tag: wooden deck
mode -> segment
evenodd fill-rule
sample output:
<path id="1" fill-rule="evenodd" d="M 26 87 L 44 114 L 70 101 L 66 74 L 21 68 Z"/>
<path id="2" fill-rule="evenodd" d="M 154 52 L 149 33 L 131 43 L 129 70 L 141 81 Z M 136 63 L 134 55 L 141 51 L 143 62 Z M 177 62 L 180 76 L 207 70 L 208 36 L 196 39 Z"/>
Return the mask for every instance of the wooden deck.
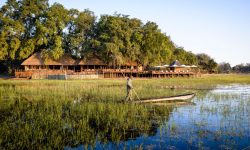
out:
<path id="1" fill-rule="evenodd" d="M 197 73 L 193 72 L 187 72 L 182 71 L 178 72 L 164 71 L 139 71 L 135 69 L 87 69 L 85 70 L 80 71 L 68 70 L 30 70 L 26 71 L 22 70 L 16 70 L 15 73 L 15 77 L 20 78 L 39 78 L 44 79 L 48 78 L 49 75 L 98 75 L 100 79 L 101 78 L 123 78 L 133 74 L 134 77 L 143 78 L 162 78 L 181 77 L 193 77 L 197 76 Z"/>
<path id="2" fill-rule="evenodd" d="M 117 78 L 129 76 L 131 74 L 134 76 L 132 77 L 147 78 L 162 78 L 179 77 L 193 77 L 197 75 L 197 73 L 193 72 L 178 72 L 160 71 L 146 71 L 128 70 L 105 70 L 100 72 L 103 74 L 104 78 Z"/>

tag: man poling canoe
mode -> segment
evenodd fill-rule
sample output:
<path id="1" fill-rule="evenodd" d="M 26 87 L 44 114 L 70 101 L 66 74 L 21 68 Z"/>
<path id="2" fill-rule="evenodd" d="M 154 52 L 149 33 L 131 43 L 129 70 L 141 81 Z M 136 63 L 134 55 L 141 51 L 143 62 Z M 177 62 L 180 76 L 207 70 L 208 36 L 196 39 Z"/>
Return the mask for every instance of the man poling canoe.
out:
<path id="1" fill-rule="evenodd" d="M 130 102 L 137 103 L 143 103 L 158 102 L 175 101 L 181 101 L 190 99 L 194 97 L 195 95 L 194 93 L 184 94 L 172 96 L 165 97 L 161 97 L 155 98 L 145 99 L 141 100 L 134 89 L 132 83 L 133 76 L 132 75 L 128 75 L 130 76 L 127 79 L 127 83 L 126 85 L 127 89 L 127 93 L 126 97 L 124 101 L 127 102 L 132 101 Z M 136 96 L 138 100 L 133 101 L 132 92 L 133 94 L 133 91 Z"/>
<path id="2" fill-rule="evenodd" d="M 132 98 L 132 92 L 133 88 L 132 81 L 133 76 L 132 75 L 128 75 L 130 76 L 127 78 L 127 85 L 126 83 L 127 89 L 127 96 L 126 94 L 125 102 L 134 100 Z"/>

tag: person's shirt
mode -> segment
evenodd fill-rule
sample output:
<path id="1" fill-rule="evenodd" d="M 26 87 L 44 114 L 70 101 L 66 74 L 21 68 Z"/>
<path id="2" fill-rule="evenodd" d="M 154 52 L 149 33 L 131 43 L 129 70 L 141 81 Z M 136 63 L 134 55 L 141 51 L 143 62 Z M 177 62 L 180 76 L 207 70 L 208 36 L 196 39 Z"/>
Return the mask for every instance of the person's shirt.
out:
<path id="1" fill-rule="evenodd" d="M 133 88 L 132 84 L 132 80 L 133 79 L 129 78 L 127 80 L 127 87 L 129 88 Z"/>

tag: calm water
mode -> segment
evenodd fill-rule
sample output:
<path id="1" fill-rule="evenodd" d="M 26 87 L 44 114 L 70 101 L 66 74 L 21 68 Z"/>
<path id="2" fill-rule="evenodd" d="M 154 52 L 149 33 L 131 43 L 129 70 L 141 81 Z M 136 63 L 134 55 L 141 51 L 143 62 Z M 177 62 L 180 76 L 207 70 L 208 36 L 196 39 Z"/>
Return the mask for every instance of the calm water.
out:
<path id="1" fill-rule="evenodd" d="M 96 149 L 121 149 L 125 148 L 162 149 L 250 149 L 250 85 L 240 85 L 234 84 L 227 86 L 218 86 L 211 90 L 198 91 L 197 95 L 192 101 L 194 104 L 183 105 L 174 107 L 169 115 L 165 117 L 166 119 L 152 131 L 150 135 L 147 133 L 141 133 L 136 137 L 114 143 L 110 141 L 105 143 L 98 141 L 94 147 Z M 91 148 L 83 145 L 79 145 L 76 147 L 65 147 L 65 149 L 80 149 Z M 168 106 L 160 106 L 164 108 Z"/>

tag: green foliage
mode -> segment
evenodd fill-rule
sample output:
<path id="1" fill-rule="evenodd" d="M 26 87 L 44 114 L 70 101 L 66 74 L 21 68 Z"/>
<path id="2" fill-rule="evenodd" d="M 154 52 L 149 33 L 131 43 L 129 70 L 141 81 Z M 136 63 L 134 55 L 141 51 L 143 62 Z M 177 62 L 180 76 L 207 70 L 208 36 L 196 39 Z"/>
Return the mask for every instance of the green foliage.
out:
<path id="1" fill-rule="evenodd" d="M 1 33 L 0 38 L 1 39 L 0 44 L 2 49 L 1 50 L 1 54 L 2 54 L 0 59 L 16 60 L 18 50 L 20 47 L 21 43 L 20 38 L 24 31 L 24 28 L 20 22 L 21 21 L 16 21 L 11 18 L 7 16 L 2 16 L 1 26 L 0 33 Z"/>
<path id="2" fill-rule="evenodd" d="M 65 51 L 71 53 L 73 56 L 82 58 L 81 57 L 83 56 L 91 50 L 91 49 L 90 45 L 92 36 L 95 19 L 94 13 L 88 10 L 84 10 L 83 12 L 79 12 L 79 11 L 75 9 L 71 9 L 68 13 L 69 17 L 69 21 L 67 24 L 67 29 L 68 31 L 64 33 L 65 43 L 64 42 Z"/>
<path id="3" fill-rule="evenodd" d="M 0 38 L 0 48 L 1 46 L 0 53 L 0 60 L 2 60 L 6 59 L 6 58 L 8 55 L 8 44 L 3 36 L 3 33 L 1 33 Z"/>
<path id="4" fill-rule="evenodd" d="M 97 24 L 96 29 L 96 41 L 99 41 L 100 45 L 96 47 L 96 49 L 100 54 L 106 63 L 112 65 L 118 66 L 123 64 L 124 62 L 129 61 L 135 61 L 138 57 L 140 47 L 138 43 L 136 42 L 140 41 L 139 29 L 141 28 L 141 21 L 137 19 L 131 19 L 124 15 L 115 14 L 114 16 L 104 15 L 102 16 Z"/>
<path id="5" fill-rule="evenodd" d="M 198 63 L 198 61 L 196 55 L 191 52 L 185 51 L 182 47 L 178 47 L 174 50 L 173 55 L 173 60 L 178 60 L 182 63 L 180 64 L 193 65 L 197 65 Z"/>
<path id="6" fill-rule="evenodd" d="M 230 73 L 232 69 L 230 64 L 225 62 L 223 62 L 219 64 L 218 67 L 218 72 L 221 73 Z"/>
<path id="7" fill-rule="evenodd" d="M 27 39 L 29 40 L 24 40 L 22 45 L 20 49 L 19 59 L 20 57 L 20 59 L 25 58 L 26 58 L 31 55 L 34 51 L 35 47 L 35 45 L 33 41 L 33 39 Z"/>
<path id="8" fill-rule="evenodd" d="M 211 57 L 206 54 L 202 53 L 203 54 L 197 54 L 198 64 L 201 68 L 202 69 L 207 71 L 211 73 L 214 72 L 218 71 L 217 70 L 217 64 Z"/>
<path id="9" fill-rule="evenodd" d="M 33 54 L 33 53 L 38 51 L 38 46 L 42 45 L 42 38 L 43 34 L 41 31 L 41 25 L 44 21 L 46 19 L 45 14 L 49 7 L 48 0 L 39 0 L 41 1 L 33 0 L 21 0 L 23 1 L 19 1 L 19 8 L 16 9 L 17 12 L 20 12 L 20 16 L 19 14 L 17 20 L 20 20 L 22 25 L 25 29 L 23 34 L 20 39 L 22 43 L 19 52 L 20 54 L 18 58 L 20 59 L 24 59 L 28 57 Z M 46 44 L 46 39 L 43 39 L 45 42 Z M 43 31 L 46 32 L 48 31 Z"/>
<path id="10" fill-rule="evenodd" d="M 240 73 L 250 73 L 250 63 L 246 63 L 248 64 L 239 64 L 235 66 L 232 68 L 233 72 Z"/>
<path id="11" fill-rule="evenodd" d="M 148 67 L 158 65 L 168 64 L 177 59 L 183 64 L 194 65 L 199 63 L 202 68 L 211 72 L 215 71 L 217 65 L 213 59 L 207 60 L 199 56 L 196 57 L 192 52 L 189 52 L 182 48 L 178 47 L 172 42 L 171 38 L 161 31 L 156 23 L 152 22 L 142 23 L 141 19 L 132 18 L 127 15 L 116 14 L 112 15 L 102 15 L 97 22 L 96 17 L 92 11 L 88 10 L 81 11 L 74 9 L 69 10 L 59 3 L 55 3 L 49 7 L 48 0 L 8 0 L 0 10 L 0 59 L 4 61 L 20 62 L 36 52 L 41 52 L 46 60 L 49 56 L 53 59 L 59 59 L 65 53 L 70 53 L 74 58 L 88 59 L 89 57 L 98 56 L 108 65 L 118 67 L 129 62 L 136 62 L 144 67 Z M 3 63 L 10 65 L 6 68 L 13 68 L 13 63 Z"/>
<path id="12" fill-rule="evenodd" d="M 140 20 L 133 18 L 131 19 L 124 15 L 115 14 L 114 16 L 110 16 L 106 15 L 102 16 L 97 24 L 96 31 L 96 38 L 101 44 L 96 48 L 101 54 L 106 62 L 118 66 L 128 61 L 135 61 L 145 66 L 151 66 L 163 63 L 169 63 L 172 52 L 174 48 L 174 45 L 170 38 L 161 32 L 157 25 L 153 22 L 149 22 L 144 25 Z"/>
<path id="13" fill-rule="evenodd" d="M 140 60 L 141 64 L 146 65 L 152 66 L 161 64 L 162 63 L 170 63 L 170 59 L 172 55 L 172 53 L 174 49 L 174 45 L 172 41 L 171 42 L 170 37 L 166 36 L 165 34 L 161 33 L 160 29 L 158 29 L 158 25 L 152 22 L 147 22 L 143 28 L 143 38 L 141 50 Z"/>
<path id="14" fill-rule="evenodd" d="M 41 43 L 36 37 L 37 32 L 37 28 L 36 23 L 41 22 L 45 19 L 44 14 L 48 7 L 48 0 L 39 0 L 41 1 L 33 0 L 22 0 L 18 1 L 14 0 L 8 0 L 5 5 L 0 8 L 0 42 L 1 48 L 0 52 L 1 56 L 0 55 L 0 60 L 3 60 L 9 69 L 8 72 L 12 72 L 15 67 L 15 63 L 28 57 L 35 52 L 36 46 Z M 37 43 L 38 40 L 38 44 Z"/>
<path id="15" fill-rule="evenodd" d="M 48 19 L 44 22 L 43 26 L 40 31 L 50 31 L 42 34 L 45 34 L 44 39 L 44 45 L 41 45 L 41 46 L 45 52 L 43 53 L 48 53 L 51 57 L 51 58 L 56 60 L 60 58 L 64 53 L 63 44 L 63 31 L 66 27 L 67 22 L 69 21 L 68 16 L 68 12 L 61 4 L 55 3 L 50 7 L 46 13 L 46 18 Z"/>

